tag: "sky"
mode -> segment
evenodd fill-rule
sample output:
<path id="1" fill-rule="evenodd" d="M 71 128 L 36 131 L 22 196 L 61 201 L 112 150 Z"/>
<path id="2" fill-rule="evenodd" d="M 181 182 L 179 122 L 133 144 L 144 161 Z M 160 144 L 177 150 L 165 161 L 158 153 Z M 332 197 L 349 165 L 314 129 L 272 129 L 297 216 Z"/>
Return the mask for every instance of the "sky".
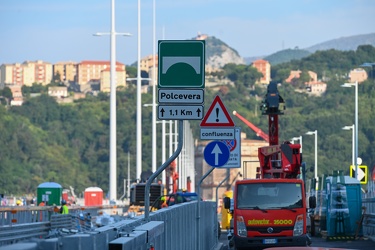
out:
<path id="1" fill-rule="evenodd" d="M 157 40 L 184 40 L 196 37 L 198 33 L 216 37 L 237 51 L 241 57 L 265 56 L 281 50 L 298 47 L 302 49 L 336 38 L 375 33 L 375 0 L 183 0 L 115 0 L 115 31 L 120 34 L 116 36 L 116 60 L 129 66 L 138 60 L 138 50 L 140 59 L 157 51 Z M 110 60 L 110 35 L 92 36 L 96 32 L 109 33 L 111 29 L 111 0 L 0 0 L 0 64 L 40 60 L 51 63 L 70 61 L 79 62 L 83 60 Z M 138 18 L 140 22 L 140 49 L 138 49 Z M 132 36 L 124 36 L 120 33 L 130 33 Z M 138 7 L 140 2 L 140 18 Z"/>

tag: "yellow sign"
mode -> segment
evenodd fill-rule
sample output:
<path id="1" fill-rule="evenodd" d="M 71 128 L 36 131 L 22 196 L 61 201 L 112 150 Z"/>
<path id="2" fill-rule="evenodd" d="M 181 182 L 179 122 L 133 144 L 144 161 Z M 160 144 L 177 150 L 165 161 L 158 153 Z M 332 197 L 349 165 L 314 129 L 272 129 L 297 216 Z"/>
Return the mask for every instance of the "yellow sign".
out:
<path id="1" fill-rule="evenodd" d="M 367 184 L 368 179 L 368 175 L 367 170 L 368 172 L 368 167 L 364 165 L 360 165 L 359 167 L 358 165 L 358 173 L 357 178 L 360 182 L 360 184 Z M 350 177 L 351 177 L 355 178 L 356 174 L 355 173 L 355 166 L 351 165 L 350 168 Z"/>
<path id="2" fill-rule="evenodd" d="M 251 219 L 253 220 L 248 220 L 248 225 L 289 225 L 293 224 L 293 220 L 289 219 L 274 219 L 272 224 L 272 220 L 264 219 Z"/>

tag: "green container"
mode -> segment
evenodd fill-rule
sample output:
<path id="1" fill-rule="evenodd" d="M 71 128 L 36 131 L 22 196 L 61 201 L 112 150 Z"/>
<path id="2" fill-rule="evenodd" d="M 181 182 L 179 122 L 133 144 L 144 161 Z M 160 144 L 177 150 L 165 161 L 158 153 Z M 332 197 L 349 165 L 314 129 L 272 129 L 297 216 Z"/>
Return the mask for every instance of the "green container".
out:
<path id="1" fill-rule="evenodd" d="M 361 186 L 359 181 L 348 176 L 343 176 L 341 173 L 327 178 L 327 233 L 328 239 L 339 239 L 341 238 L 336 236 L 345 236 L 353 237 L 358 226 L 357 222 L 360 221 L 362 210 Z M 361 227 L 359 232 L 361 233 Z"/>
<path id="2" fill-rule="evenodd" d="M 62 187 L 60 184 L 53 182 L 47 182 L 40 184 L 37 189 L 37 204 L 40 204 L 40 202 L 44 201 L 47 206 L 57 205 L 61 205 L 62 193 Z"/>

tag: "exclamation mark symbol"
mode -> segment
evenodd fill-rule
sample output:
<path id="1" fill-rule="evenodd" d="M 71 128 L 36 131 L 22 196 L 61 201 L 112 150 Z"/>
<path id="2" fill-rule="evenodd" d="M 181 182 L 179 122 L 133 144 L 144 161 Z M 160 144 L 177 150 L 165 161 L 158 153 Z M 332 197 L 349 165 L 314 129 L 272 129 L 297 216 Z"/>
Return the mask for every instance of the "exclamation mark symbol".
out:
<path id="1" fill-rule="evenodd" d="M 217 119 L 216 117 L 216 122 L 219 122 L 219 118 L 218 120 L 219 114 L 219 108 L 216 108 L 216 115 Z"/>

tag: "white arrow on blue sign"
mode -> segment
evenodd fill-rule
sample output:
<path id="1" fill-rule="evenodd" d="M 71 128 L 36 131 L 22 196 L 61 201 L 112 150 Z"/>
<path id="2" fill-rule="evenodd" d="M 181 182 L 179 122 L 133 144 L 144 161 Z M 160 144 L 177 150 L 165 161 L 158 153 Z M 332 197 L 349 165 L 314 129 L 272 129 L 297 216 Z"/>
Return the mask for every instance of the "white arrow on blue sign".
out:
<path id="1" fill-rule="evenodd" d="M 219 141 L 213 141 L 206 145 L 206 146 L 204 150 L 204 157 L 207 164 L 213 167 L 219 167 L 223 166 L 228 162 L 230 154 L 230 152 L 227 146 L 223 142 Z"/>

